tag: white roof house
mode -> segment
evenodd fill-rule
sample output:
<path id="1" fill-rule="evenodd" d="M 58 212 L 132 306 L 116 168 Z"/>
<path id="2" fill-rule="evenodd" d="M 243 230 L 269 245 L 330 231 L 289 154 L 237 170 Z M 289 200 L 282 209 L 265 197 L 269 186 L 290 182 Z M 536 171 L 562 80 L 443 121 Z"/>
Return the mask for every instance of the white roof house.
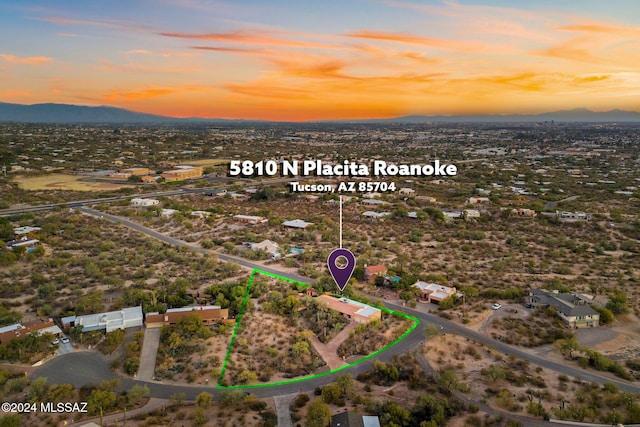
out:
<path id="1" fill-rule="evenodd" d="M 120 309 L 122 310 L 80 316 L 76 316 L 74 324 L 83 326 L 83 331 L 104 330 L 111 332 L 117 329 L 124 329 L 143 325 L 143 315 L 141 306 Z"/>
<path id="2" fill-rule="evenodd" d="M 309 222 L 308 222 L 298 219 L 294 219 L 296 220 L 291 220 L 283 222 L 282 225 L 286 227 L 304 229 L 309 226 L 314 224 Z"/>
<path id="3" fill-rule="evenodd" d="M 374 220 L 383 218 L 387 216 L 389 216 L 392 214 L 389 212 L 382 212 L 366 211 L 361 214 L 366 218 L 368 218 Z"/>
<path id="4" fill-rule="evenodd" d="M 430 302 L 439 302 L 457 293 L 456 288 L 453 288 L 439 284 L 435 283 L 429 283 L 421 281 L 417 281 L 413 286 L 419 289 L 421 293 L 421 297 L 428 300 Z"/>
<path id="5" fill-rule="evenodd" d="M 14 229 L 14 233 L 17 235 L 23 234 L 27 234 L 33 232 L 40 231 L 41 229 L 40 227 L 22 226 L 23 227 L 18 227 Z"/>
<path id="6" fill-rule="evenodd" d="M 155 199 L 147 198 L 132 198 L 130 204 L 131 202 L 131 206 L 136 207 L 146 207 L 158 205 L 160 204 L 159 200 Z"/>
<path id="7" fill-rule="evenodd" d="M 170 217 L 177 213 L 179 211 L 175 209 L 163 208 L 161 211 L 161 216 L 164 217 Z"/>
<path id="8" fill-rule="evenodd" d="M 279 247 L 278 243 L 272 241 L 267 239 L 259 243 L 255 243 L 251 245 L 251 249 L 255 251 L 259 250 L 263 250 L 273 255 L 279 253 Z"/>

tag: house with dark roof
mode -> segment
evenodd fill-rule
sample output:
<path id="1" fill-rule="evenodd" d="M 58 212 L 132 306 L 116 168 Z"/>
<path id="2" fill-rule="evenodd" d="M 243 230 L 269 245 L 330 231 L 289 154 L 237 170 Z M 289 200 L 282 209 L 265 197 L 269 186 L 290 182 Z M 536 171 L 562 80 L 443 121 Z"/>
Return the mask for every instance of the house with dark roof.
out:
<path id="1" fill-rule="evenodd" d="M 229 313 L 227 308 L 224 309 L 219 306 L 189 306 L 185 307 L 169 309 L 164 313 L 155 312 L 146 314 L 145 319 L 145 324 L 147 328 L 158 328 L 167 325 L 173 325 L 180 319 L 190 314 L 196 314 L 201 320 L 203 324 L 210 325 L 221 322 L 226 322 L 229 318 Z"/>
<path id="2" fill-rule="evenodd" d="M 354 412 L 346 411 L 332 416 L 331 421 L 331 427 L 380 427 L 380 422 L 378 416 L 364 416 Z"/>
<path id="3" fill-rule="evenodd" d="M 592 308 L 589 301 L 583 296 L 571 293 L 560 293 L 556 291 L 549 291 L 542 289 L 534 289 L 529 292 L 525 299 L 526 304 L 533 307 L 551 307 L 555 308 L 559 315 L 570 327 L 575 328 L 597 327 L 599 324 L 600 313 Z"/>

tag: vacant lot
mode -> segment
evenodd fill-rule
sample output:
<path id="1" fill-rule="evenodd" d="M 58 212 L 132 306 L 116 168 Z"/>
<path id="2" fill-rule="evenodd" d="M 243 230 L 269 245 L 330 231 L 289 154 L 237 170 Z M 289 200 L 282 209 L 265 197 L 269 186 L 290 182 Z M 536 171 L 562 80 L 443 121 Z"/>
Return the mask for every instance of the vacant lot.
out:
<path id="1" fill-rule="evenodd" d="M 113 190 L 128 187 L 128 185 L 115 184 L 100 182 L 94 182 L 82 181 L 83 177 L 79 176 L 64 174 L 52 174 L 32 177 L 17 176 L 15 181 L 21 189 L 30 191 L 47 190 L 93 191 Z"/>

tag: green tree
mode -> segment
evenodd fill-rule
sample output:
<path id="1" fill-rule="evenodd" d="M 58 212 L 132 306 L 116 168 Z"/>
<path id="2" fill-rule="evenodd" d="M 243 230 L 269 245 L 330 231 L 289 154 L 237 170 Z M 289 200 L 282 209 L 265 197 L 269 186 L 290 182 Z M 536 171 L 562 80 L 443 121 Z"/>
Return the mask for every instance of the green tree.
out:
<path id="1" fill-rule="evenodd" d="M 330 424 L 331 416 L 331 411 L 328 405 L 319 398 L 315 398 L 309 405 L 305 421 L 305 427 L 325 427 Z"/>
<path id="2" fill-rule="evenodd" d="M 202 392 L 196 396 L 196 405 L 201 408 L 206 409 L 210 407 L 212 402 L 212 394 L 207 392 Z"/>
<path id="3" fill-rule="evenodd" d="M 150 395 L 150 390 L 148 386 L 144 385 L 136 385 L 131 386 L 133 387 L 128 391 L 127 396 L 128 401 L 129 405 L 137 406 L 142 400 L 144 398 Z"/>

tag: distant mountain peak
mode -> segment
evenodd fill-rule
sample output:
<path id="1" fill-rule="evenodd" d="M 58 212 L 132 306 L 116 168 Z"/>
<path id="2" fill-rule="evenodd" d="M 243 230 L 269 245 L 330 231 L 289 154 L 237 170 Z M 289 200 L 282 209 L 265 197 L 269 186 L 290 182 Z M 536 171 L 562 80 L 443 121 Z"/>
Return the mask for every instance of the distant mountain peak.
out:
<path id="1" fill-rule="evenodd" d="M 89 106 L 53 103 L 45 103 L 29 105 L 6 103 L 0 102 L 0 122 L 45 123 L 66 124 L 139 124 L 196 123 L 250 123 L 265 122 L 258 120 L 237 120 L 194 118 L 179 118 L 143 113 L 112 106 Z M 494 122 L 498 123 L 515 122 L 542 122 L 546 121 L 567 122 L 640 122 L 640 113 L 633 111 L 627 111 L 616 109 L 605 112 L 595 112 L 585 108 L 574 109 L 536 114 L 442 115 L 413 115 L 383 119 L 324 120 L 320 122 L 329 123 L 399 123 L 456 122 Z"/>

